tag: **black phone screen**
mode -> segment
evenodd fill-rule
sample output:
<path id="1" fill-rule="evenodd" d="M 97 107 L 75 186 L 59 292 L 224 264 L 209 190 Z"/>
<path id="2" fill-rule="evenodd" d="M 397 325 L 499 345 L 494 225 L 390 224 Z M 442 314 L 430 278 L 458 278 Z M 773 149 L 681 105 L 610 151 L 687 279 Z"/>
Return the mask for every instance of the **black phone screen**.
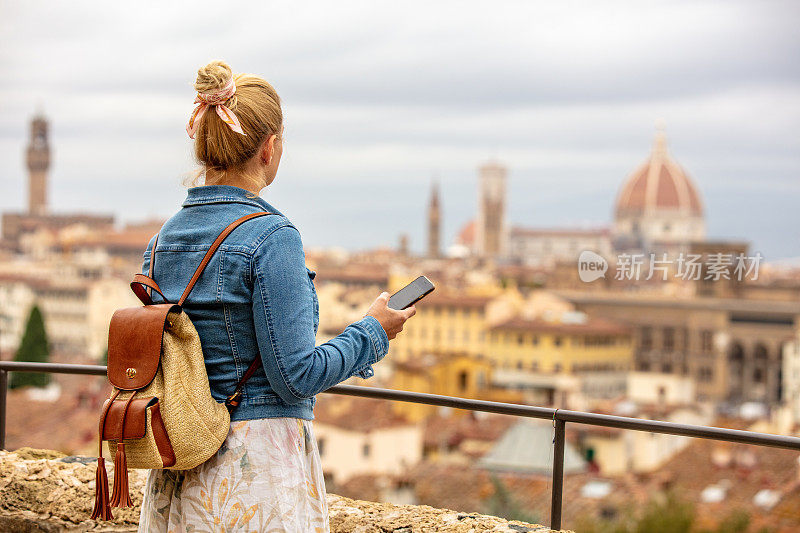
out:
<path id="1" fill-rule="evenodd" d="M 418 301 L 423 297 L 434 290 L 434 285 L 424 276 L 420 276 L 391 296 L 388 303 L 388 307 L 397 310 L 405 309 Z"/>

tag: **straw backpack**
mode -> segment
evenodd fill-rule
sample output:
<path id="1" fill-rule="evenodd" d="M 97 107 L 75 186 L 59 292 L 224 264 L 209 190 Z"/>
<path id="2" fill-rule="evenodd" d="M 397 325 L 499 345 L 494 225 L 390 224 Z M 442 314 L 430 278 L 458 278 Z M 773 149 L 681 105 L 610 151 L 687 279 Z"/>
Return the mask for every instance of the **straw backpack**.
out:
<path id="1" fill-rule="evenodd" d="M 113 519 L 110 507 L 132 507 L 128 484 L 127 468 L 184 470 L 192 468 L 206 461 L 218 451 L 229 431 L 231 411 L 240 403 L 243 385 L 261 365 L 261 357 L 256 357 L 224 404 L 217 402 L 211 394 L 199 336 L 189 317 L 182 310 L 182 306 L 211 258 L 224 239 L 240 224 L 250 219 L 272 213 L 258 212 L 241 217 L 226 227 L 209 248 L 177 303 L 169 303 L 152 277 L 158 234 L 152 248 L 148 277 L 137 273 L 131 283 L 132 290 L 145 306 L 119 309 L 112 316 L 109 329 L 107 377 L 115 390 L 104 404 L 99 424 L 99 450 L 96 477 L 96 496 L 92 519 Z M 114 476 L 113 493 L 109 501 L 108 479 L 103 456 L 103 441 L 108 441 L 109 451 L 114 457 Z M 152 291 L 156 291 L 167 303 L 154 304 L 151 298 Z"/>

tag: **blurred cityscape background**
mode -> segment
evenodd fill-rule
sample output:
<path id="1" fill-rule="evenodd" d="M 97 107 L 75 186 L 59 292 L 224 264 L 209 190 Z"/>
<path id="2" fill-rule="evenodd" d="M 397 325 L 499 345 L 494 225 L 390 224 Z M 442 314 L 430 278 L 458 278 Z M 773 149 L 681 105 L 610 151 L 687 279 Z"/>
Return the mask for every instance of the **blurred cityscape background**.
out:
<path id="1" fill-rule="evenodd" d="M 792 435 L 800 434 L 800 162 L 797 7 L 789 3 L 665 3 L 644 7 L 633 4 L 546 6 L 533 4 L 476 5 L 466 13 L 419 5 L 420 18 L 347 4 L 300 15 L 283 4 L 275 6 L 265 35 L 251 17 L 240 31 L 169 7 L 158 13 L 110 7 L 88 13 L 43 13 L 43 4 L 0 4 L 7 15 L 0 25 L 6 43 L 0 61 L 13 76 L 0 91 L 0 143 L 3 201 L 0 249 L 0 359 L 103 364 L 111 313 L 139 303 L 127 284 L 141 268 L 143 248 L 184 198 L 180 178 L 193 168 L 183 125 L 191 110 L 193 70 L 215 56 L 273 81 L 287 108 L 287 155 L 275 184 L 261 194 L 300 227 L 320 302 L 319 344 L 362 316 L 379 291 L 395 291 L 422 273 L 436 284 L 368 381 L 352 378 L 355 384 Z M 314 421 L 329 492 L 366 500 L 421 504 L 545 523 L 549 512 L 553 425 L 429 406 L 320 395 Z M 795 531 L 800 528 L 800 457 L 797 452 L 570 424 L 565 455 L 564 526 L 579 531 Z M 7 447 L 35 446 L 90 456 L 96 448 L 96 417 L 111 388 L 100 378 L 11 374 Z"/>

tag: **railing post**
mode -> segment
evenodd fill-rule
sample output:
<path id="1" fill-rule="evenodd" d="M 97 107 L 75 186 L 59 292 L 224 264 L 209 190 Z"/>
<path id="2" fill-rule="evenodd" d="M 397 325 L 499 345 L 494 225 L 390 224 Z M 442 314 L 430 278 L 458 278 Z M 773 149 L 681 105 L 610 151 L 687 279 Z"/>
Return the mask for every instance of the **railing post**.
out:
<path id="1" fill-rule="evenodd" d="M 8 371 L 0 368 L 0 449 L 5 449 L 6 426 L 7 394 Z"/>
<path id="2" fill-rule="evenodd" d="M 564 452 L 565 440 L 565 422 L 557 418 L 557 412 L 554 416 L 554 444 L 552 486 L 551 515 L 551 529 L 556 530 L 561 530 L 562 497 L 563 485 Z"/>

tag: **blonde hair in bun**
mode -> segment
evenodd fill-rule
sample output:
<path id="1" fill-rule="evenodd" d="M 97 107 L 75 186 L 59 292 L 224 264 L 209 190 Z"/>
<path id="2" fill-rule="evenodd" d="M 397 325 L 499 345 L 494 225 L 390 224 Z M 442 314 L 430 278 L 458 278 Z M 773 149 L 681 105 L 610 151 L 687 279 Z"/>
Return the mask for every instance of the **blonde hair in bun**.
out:
<path id="1" fill-rule="evenodd" d="M 194 142 L 195 157 L 202 167 L 194 177 L 192 185 L 197 184 L 201 175 L 205 176 L 205 186 L 227 182 L 231 172 L 241 176 L 247 181 L 242 188 L 264 188 L 263 178 L 259 175 L 249 175 L 247 165 L 265 139 L 272 134 L 280 136 L 283 120 L 280 98 L 274 88 L 264 78 L 251 74 L 235 74 L 225 61 L 215 60 L 198 69 L 194 87 L 200 93 L 208 93 L 222 90 L 233 77 L 237 91 L 223 104 L 234 112 L 238 118 L 245 135 L 234 132 L 215 112 L 206 112 L 200 119 Z"/>

